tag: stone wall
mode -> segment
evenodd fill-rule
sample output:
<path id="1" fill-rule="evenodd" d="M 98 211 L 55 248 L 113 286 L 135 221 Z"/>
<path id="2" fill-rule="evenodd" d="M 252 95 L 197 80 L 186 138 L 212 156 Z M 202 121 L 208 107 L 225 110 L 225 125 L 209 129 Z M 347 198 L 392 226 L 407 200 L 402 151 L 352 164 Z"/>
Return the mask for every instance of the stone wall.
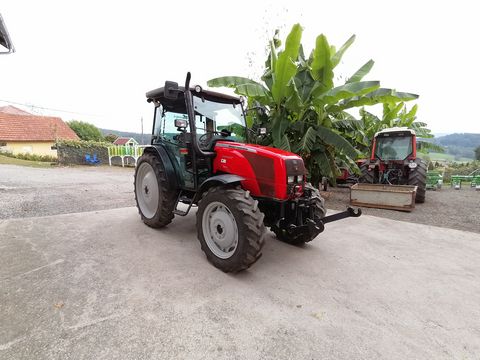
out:
<path id="1" fill-rule="evenodd" d="M 98 159 L 102 165 L 109 165 L 108 152 L 107 147 L 97 146 L 91 146 L 85 147 L 73 146 L 66 144 L 57 144 L 57 150 L 58 162 L 63 165 L 74 164 L 88 164 L 85 160 L 85 155 L 88 154 L 93 158 L 93 154 L 96 154 Z"/>

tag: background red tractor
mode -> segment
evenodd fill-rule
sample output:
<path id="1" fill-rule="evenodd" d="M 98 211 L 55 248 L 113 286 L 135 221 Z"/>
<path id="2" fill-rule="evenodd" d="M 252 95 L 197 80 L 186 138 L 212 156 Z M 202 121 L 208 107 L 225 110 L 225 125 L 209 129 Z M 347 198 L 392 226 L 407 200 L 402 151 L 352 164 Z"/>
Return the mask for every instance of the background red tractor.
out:
<path id="1" fill-rule="evenodd" d="M 138 162 L 135 174 L 135 197 L 142 220 L 149 226 L 160 228 L 170 223 L 175 215 L 185 216 L 193 206 L 198 206 L 197 217 L 198 238 L 208 259 L 212 264 L 226 272 L 246 269 L 259 259 L 264 242 L 266 227 L 270 227 L 279 240 L 298 245 L 310 241 L 323 231 L 325 223 L 351 216 L 360 216 L 360 212 L 350 208 L 344 212 L 326 217 L 324 202 L 318 191 L 307 182 L 304 162 L 298 155 L 274 148 L 251 144 L 264 130 L 254 131 L 246 127 L 243 105 L 239 98 L 215 92 L 203 90 L 200 86 L 190 87 L 190 72 L 183 88 L 176 83 L 167 81 L 164 87 L 147 92 L 147 100 L 155 106 L 151 146 L 147 147 Z M 183 209 L 178 207 L 179 203 L 185 204 Z"/>
<path id="2" fill-rule="evenodd" d="M 416 136 L 414 130 L 402 127 L 396 127 L 383 130 L 376 133 L 373 141 L 370 159 L 365 161 L 360 164 L 361 175 L 359 181 L 363 183 L 371 183 L 395 185 L 412 185 L 417 186 L 416 196 L 415 201 L 422 204 L 425 200 L 427 173 L 427 166 L 426 162 L 417 157 L 416 148 Z"/>

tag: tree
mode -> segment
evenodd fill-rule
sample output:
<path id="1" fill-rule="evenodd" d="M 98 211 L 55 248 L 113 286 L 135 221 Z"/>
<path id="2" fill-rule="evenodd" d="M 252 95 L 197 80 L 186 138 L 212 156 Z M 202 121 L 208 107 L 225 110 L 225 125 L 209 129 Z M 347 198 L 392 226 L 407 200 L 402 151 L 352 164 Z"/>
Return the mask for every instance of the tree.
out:
<path id="1" fill-rule="evenodd" d="M 118 137 L 117 135 L 113 134 L 109 133 L 111 134 L 107 134 L 104 138 L 104 141 L 107 142 L 113 143 Z"/>
<path id="2" fill-rule="evenodd" d="M 103 137 L 101 132 L 95 125 L 81 121 L 73 120 L 66 123 L 70 126 L 70 127 L 77 135 L 81 140 L 92 141 L 102 141 Z"/>
<path id="3" fill-rule="evenodd" d="M 287 37 L 284 48 L 280 49 L 281 44 L 277 32 L 269 44 L 269 52 L 261 82 L 238 76 L 230 76 L 211 79 L 207 84 L 212 87 L 224 86 L 234 88 L 236 93 L 247 97 L 249 107 L 265 109 L 254 116 L 250 111 L 247 120 L 248 125 L 266 127 L 270 135 L 265 140 L 266 144 L 298 153 L 303 157 L 313 183 L 317 184 L 323 175 L 334 181 L 340 166 L 356 169 L 355 160 L 359 154 L 335 123 L 355 118 L 346 110 L 381 103 L 394 104 L 415 99 L 417 95 L 398 92 L 392 89 L 380 88 L 380 81 L 362 81 L 374 64 L 371 59 L 361 67 L 342 85 L 334 86 L 334 69 L 340 62 L 343 55 L 355 40 L 355 36 L 350 37 L 338 50 L 329 44 L 324 34 L 317 36 L 315 47 L 307 59 L 304 54 L 301 38 L 303 29 L 296 23 Z"/>
<path id="4" fill-rule="evenodd" d="M 475 152 L 475 158 L 476 160 L 480 160 L 480 146 L 479 146 L 474 150 Z"/>

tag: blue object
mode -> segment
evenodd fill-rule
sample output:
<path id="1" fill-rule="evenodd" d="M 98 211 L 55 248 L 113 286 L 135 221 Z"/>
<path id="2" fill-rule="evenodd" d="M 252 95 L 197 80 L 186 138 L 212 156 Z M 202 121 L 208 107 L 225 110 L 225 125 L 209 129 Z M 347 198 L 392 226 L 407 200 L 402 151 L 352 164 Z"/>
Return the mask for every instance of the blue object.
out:
<path id="1" fill-rule="evenodd" d="M 93 157 L 89 156 L 91 155 L 87 153 L 85 156 L 85 160 L 87 164 L 99 164 L 100 162 L 98 158 L 96 153 L 93 154 Z"/>

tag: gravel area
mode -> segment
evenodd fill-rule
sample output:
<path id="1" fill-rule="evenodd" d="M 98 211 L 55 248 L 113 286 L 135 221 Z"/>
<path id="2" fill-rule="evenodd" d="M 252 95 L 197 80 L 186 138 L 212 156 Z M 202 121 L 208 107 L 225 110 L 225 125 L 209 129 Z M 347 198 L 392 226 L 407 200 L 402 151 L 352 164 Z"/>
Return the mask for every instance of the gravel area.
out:
<path id="1" fill-rule="evenodd" d="M 361 208 L 364 214 L 397 220 L 455 229 L 480 233 L 480 192 L 467 186 L 463 186 L 461 190 L 455 190 L 449 187 L 444 187 L 440 190 L 435 191 L 427 190 L 425 203 L 415 205 L 415 209 L 411 212 L 407 212 L 370 208 Z M 326 200 L 327 209 L 342 210 L 349 204 L 350 188 L 334 188 L 330 187 L 327 192 L 321 192 Z"/>
<path id="2" fill-rule="evenodd" d="M 66 167 L 36 168 L 11 165 L 0 165 L 0 219 L 43 216 L 118 208 L 123 207 L 135 206 L 133 187 L 133 168 L 110 167 L 105 166 L 95 167 Z"/>
<path id="3" fill-rule="evenodd" d="M 0 165 L 0 219 L 42 216 L 100 210 L 135 206 L 133 190 L 133 168 L 110 167 L 106 166 L 94 167 L 71 167 L 35 168 L 10 165 Z M 480 191 L 464 186 L 460 191 L 445 187 L 438 191 L 428 191 L 426 203 L 417 205 L 412 213 L 390 210 L 363 208 L 364 214 L 411 222 L 475 232 L 480 233 Z M 349 202 L 349 188 L 329 188 L 329 191 L 322 193 L 326 200 L 327 209 L 344 210 Z"/>

